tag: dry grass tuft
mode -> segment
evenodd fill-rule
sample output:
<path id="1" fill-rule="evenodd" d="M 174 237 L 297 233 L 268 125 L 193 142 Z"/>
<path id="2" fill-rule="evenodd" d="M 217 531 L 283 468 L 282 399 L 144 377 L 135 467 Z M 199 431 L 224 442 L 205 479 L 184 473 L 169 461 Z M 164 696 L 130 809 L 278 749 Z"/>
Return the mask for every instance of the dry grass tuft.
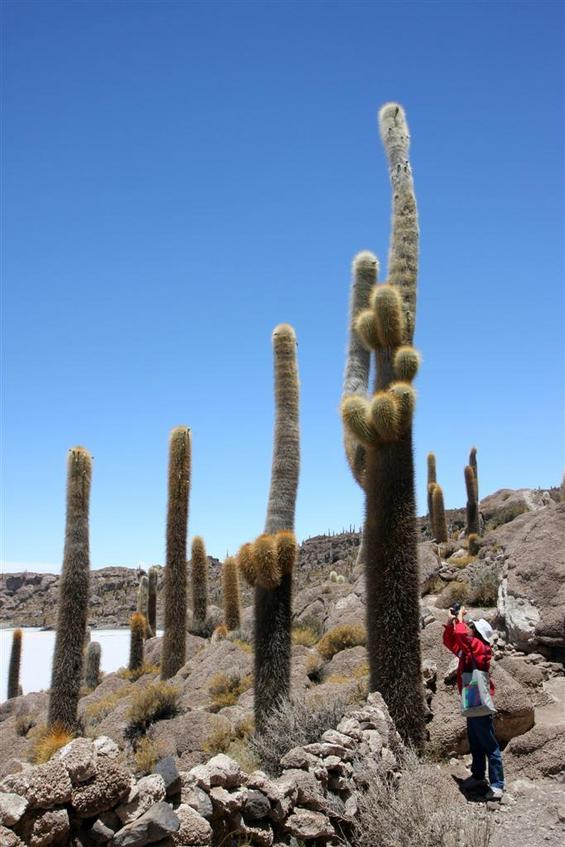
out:
<path id="1" fill-rule="evenodd" d="M 493 826 L 488 811 L 478 808 L 477 804 L 465 804 L 450 777 L 433 764 L 420 762 L 415 755 L 408 753 L 398 782 L 391 784 L 377 771 L 367 771 L 368 784 L 366 792 L 359 797 L 359 809 L 354 821 L 354 833 L 353 844 L 357 847 L 436 847 L 489 847 L 493 832 Z"/>
<path id="2" fill-rule="evenodd" d="M 292 628 L 292 640 L 293 644 L 309 647 L 313 646 L 319 641 L 320 637 L 319 631 L 307 626 L 299 625 Z"/>
<path id="3" fill-rule="evenodd" d="M 120 669 L 117 673 L 118 677 L 134 682 L 138 680 L 142 676 L 149 674 L 158 674 L 160 670 L 159 666 L 150 663 L 144 662 L 141 666 L 132 670 L 125 668 Z"/>
<path id="4" fill-rule="evenodd" d="M 88 724 L 95 725 L 99 723 L 107 717 L 115 708 L 121 699 L 129 695 L 133 689 L 131 685 L 127 685 L 115 692 L 106 696 L 87 706 L 84 712 L 85 719 Z"/>
<path id="5" fill-rule="evenodd" d="M 174 717 L 178 711 L 178 703 L 180 692 L 173 684 L 166 681 L 160 681 L 135 691 L 132 697 L 131 704 L 127 716 L 131 730 L 143 732 L 151 724 L 159 720 Z"/>
<path id="6" fill-rule="evenodd" d="M 203 750 L 211 755 L 215 755 L 219 753 L 227 753 L 233 740 L 232 732 L 228 729 L 219 727 L 212 731 L 203 744 Z"/>
<path id="7" fill-rule="evenodd" d="M 326 659 L 330 659 L 337 653 L 349 648 L 367 644 L 367 633 L 365 627 L 360 625 L 349 625 L 345 624 L 336 627 L 328 631 L 320 640 L 317 645 L 318 652 Z"/>
<path id="8" fill-rule="evenodd" d="M 218 673 L 211 678 L 208 689 L 212 699 L 212 703 L 210 709 L 213 712 L 217 712 L 224 708 L 235 704 L 241 694 L 248 690 L 252 685 L 252 678 L 250 674 L 243 677 L 236 673 L 229 675 L 222 673 Z"/>
<path id="9" fill-rule="evenodd" d="M 35 728 L 30 735 L 32 739 L 30 754 L 30 760 L 36 764 L 41 764 L 46 762 L 60 749 L 73 740 L 74 736 L 61 726 L 54 725 L 51 729 L 44 724 Z"/>
<path id="10" fill-rule="evenodd" d="M 134 756 L 137 772 L 143 775 L 150 774 L 159 760 L 163 758 L 164 752 L 163 745 L 154 741 L 145 735 L 137 744 Z"/>

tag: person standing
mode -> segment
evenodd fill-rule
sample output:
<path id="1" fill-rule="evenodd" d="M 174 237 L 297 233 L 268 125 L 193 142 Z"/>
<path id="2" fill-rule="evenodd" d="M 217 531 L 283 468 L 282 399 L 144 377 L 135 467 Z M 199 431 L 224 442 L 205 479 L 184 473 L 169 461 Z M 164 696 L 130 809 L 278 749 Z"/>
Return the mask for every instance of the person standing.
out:
<path id="1" fill-rule="evenodd" d="M 466 790 L 483 790 L 489 799 L 500 799 L 504 791 L 504 775 L 501 750 L 495 734 L 492 714 L 467 717 L 467 731 L 472 760 L 470 777 L 462 782 L 462 787 Z M 492 656 L 491 642 L 494 633 L 489 623 L 483 619 L 471 622 L 467 625 L 464 620 L 466 613 L 465 607 L 453 607 L 449 612 L 449 619 L 444 629 L 443 640 L 444 646 L 458 657 L 457 685 L 461 696 L 463 684 L 463 673 L 472 673 L 473 669 L 489 673 Z M 494 685 L 489 675 L 490 694 L 494 696 Z M 490 788 L 485 778 L 487 763 Z"/>

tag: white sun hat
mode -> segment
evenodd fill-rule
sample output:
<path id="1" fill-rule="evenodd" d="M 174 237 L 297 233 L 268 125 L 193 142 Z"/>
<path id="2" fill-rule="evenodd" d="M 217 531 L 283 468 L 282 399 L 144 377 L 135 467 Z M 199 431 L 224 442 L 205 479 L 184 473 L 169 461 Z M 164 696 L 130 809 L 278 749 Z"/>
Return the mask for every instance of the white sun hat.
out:
<path id="1" fill-rule="evenodd" d="M 485 641 L 490 644 L 491 641 L 494 635 L 494 631 L 492 627 L 486 620 L 481 618 L 472 622 L 474 626 L 484 640 Z"/>

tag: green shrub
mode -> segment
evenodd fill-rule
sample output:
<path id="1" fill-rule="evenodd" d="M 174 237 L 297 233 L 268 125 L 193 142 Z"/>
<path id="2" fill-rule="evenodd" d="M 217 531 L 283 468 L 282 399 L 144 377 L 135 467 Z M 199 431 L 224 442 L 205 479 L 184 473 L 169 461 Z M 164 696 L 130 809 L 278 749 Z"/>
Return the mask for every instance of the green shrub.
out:
<path id="1" fill-rule="evenodd" d="M 317 645 L 318 652 L 326 659 L 330 659 L 337 653 L 349 648 L 367 644 L 367 633 L 365 627 L 361 625 L 355 625 L 345 624 L 333 628 L 326 633 L 320 640 Z"/>
<path id="2" fill-rule="evenodd" d="M 510 522 L 520 515 L 528 511 L 527 506 L 522 502 L 514 502 L 502 507 L 492 516 L 488 523 L 488 529 L 493 530 L 500 526 Z"/>
<path id="3" fill-rule="evenodd" d="M 500 567 L 495 563 L 485 562 L 474 568 L 470 573 L 470 589 L 469 602 L 486 607 L 491 607 L 497 605 L 498 592 L 500 581 Z"/>

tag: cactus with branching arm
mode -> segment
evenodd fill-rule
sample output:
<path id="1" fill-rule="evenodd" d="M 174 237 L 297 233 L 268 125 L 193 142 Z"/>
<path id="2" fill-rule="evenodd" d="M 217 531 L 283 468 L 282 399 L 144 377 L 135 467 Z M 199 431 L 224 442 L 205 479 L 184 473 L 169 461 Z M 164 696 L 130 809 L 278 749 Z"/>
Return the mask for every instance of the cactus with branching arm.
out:
<path id="1" fill-rule="evenodd" d="M 342 396 L 342 415 L 347 435 L 355 447 L 348 446 L 347 454 L 355 475 L 362 484 L 366 495 L 366 516 L 364 534 L 370 688 L 381 691 L 402 738 L 422 750 L 425 737 L 425 713 L 421 674 L 419 586 L 412 436 L 412 419 L 416 397 L 411 384 L 418 369 L 419 357 L 412 345 L 415 324 L 418 253 L 418 219 L 409 157 L 409 134 L 403 109 L 398 104 L 388 103 L 381 110 L 379 116 L 381 135 L 388 158 L 393 194 L 393 209 L 387 285 L 377 285 L 375 260 L 368 292 L 368 302 L 350 321 L 350 349 L 346 374 L 351 373 L 352 333 L 375 355 L 376 375 L 374 394 L 369 397 L 364 382 L 368 360 L 361 359 L 363 381 Z M 360 300 L 355 295 L 357 258 L 354 264 L 352 305 Z"/>

